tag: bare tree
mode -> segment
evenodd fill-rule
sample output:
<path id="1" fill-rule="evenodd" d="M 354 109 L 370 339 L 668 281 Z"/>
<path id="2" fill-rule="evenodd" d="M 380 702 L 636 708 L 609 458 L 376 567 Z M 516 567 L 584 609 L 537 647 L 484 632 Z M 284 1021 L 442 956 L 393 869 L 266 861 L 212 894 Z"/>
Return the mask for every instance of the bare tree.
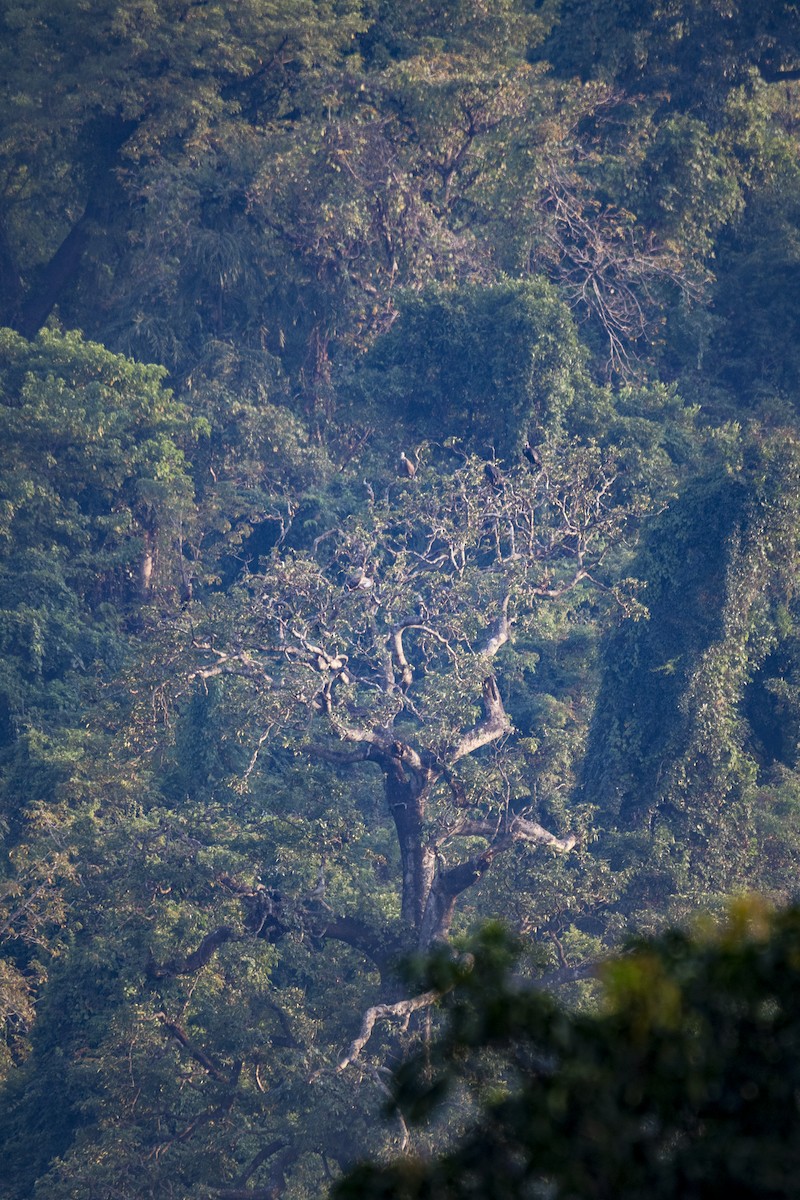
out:
<path id="1" fill-rule="evenodd" d="M 340 1065 L 358 1058 L 377 1020 L 407 1018 L 437 997 L 398 999 L 392 961 L 400 948 L 424 950 L 447 939 L 459 899 L 478 884 L 496 860 L 521 843 L 564 855 L 577 844 L 572 830 L 546 830 L 530 807 L 509 804 L 503 764 L 515 754 L 515 725 L 504 704 L 498 666 L 518 630 L 530 630 L 544 606 L 559 603 L 580 589 L 596 589 L 627 609 L 636 603 L 629 594 L 604 582 L 604 558 L 621 539 L 634 510 L 618 499 L 616 468 L 594 447 L 541 446 L 536 468 L 525 461 L 504 471 L 501 486 L 491 486 L 478 459 L 469 459 L 456 469 L 392 484 L 383 499 L 372 499 L 363 515 L 319 537 L 308 552 L 277 551 L 267 572 L 252 579 L 252 602 L 225 647 L 198 635 L 194 647 L 202 662 L 192 674 L 199 683 L 232 672 L 249 686 L 260 724 L 247 774 L 252 774 L 265 745 L 278 733 L 306 756 L 347 769 L 369 768 L 378 776 L 401 856 L 401 922 L 391 930 L 372 928 L 359 914 L 334 912 L 321 873 L 313 892 L 294 904 L 292 916 L 320 937 L 342 940 L 368 956 L 379 968 L 390 996 L 365 1016 L 362 1030 Z M 266 884 L 254 889 L 228 881 L 249 906 L 251 921 L 278 933 L 286 915 Z"/>
<path id="2" fill-rule="evenodd" d="M 676 289 L 689 298 L 698 299 L 703 282 L 695 267 L 692 271 L 675 251 L 660 243 L 653 233 L 637 226 L 633 213 L 604 204 L 589 194 L 576 174 L 551 161 L 541 191 L 541 206 L 548 218 L 532 261 L 533 268 L 546 271 L 561 284 L 567 302 L 587 319 L 595 321 L 603 331 L 608 343 L 607 374 L 628 377 L 635 367 L 637 345 L 651 340 L 659 324 L 665 288 Z"/>

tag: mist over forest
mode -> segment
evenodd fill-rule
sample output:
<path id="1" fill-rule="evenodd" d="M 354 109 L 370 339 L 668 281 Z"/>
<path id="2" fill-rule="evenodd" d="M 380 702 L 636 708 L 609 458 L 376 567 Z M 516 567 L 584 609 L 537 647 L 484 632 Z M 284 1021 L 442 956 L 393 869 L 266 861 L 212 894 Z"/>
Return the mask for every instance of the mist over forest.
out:
<path id="1" fill-rule="evenodd" d="M 322 1200 L 325 1196 L 455 1200 L 796 1195 L 800 1074 L 800 608 L 800 16 L 786 0 L 0 0 L 0 1200 Z"/>

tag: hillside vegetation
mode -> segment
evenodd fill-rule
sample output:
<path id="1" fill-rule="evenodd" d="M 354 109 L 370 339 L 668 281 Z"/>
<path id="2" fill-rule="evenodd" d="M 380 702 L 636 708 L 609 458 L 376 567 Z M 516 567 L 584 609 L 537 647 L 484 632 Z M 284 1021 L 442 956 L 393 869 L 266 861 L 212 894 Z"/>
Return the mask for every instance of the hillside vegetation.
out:
<path id="1" fill-rule="evenodd" d="M 91 0 L 0 0 L 0 1197 L 4 1200 L 317 1200 L 357 1159 L 433 1150 L 470 1119 L 466 1101 L 423 1129 L 383 1117 L 390 1069 L 436 1037 L 441 994 L 419 963 L 451 962 L 486 919 L 500 919 L 522 940 L 517 975 L 591 1007 L 595 984 L 577 982 L 632 935 L 648 937 L 755 890 L 780 907 L 796 898 L 800 840 L 800 17 L 789 0 L 491 0 Z"/>

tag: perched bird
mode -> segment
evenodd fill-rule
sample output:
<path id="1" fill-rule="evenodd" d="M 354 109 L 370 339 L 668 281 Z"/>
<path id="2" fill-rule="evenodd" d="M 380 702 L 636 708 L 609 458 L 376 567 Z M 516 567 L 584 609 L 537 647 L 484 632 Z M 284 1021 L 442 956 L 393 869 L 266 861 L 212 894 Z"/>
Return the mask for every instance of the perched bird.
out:
<path id="1" fill-rule="evenodd" d="M 400 456 L 399 468 L 400 472 L 410 479 L 414 478 L 417 472 L 417 467 L 406 455 L 404 451 L 401 451 Z"/>
<path id="2" fill-rule="evenodd" d="M 375 580 L 367 574 L 365 569 L 347 576 L 346 585 L 348 590 L 352 591 L 356 590 L 369 591 L 373 589 Z"/>
<path id="3" fill-rule="evenodd" d="M 527 440 L 522 454 L 534 469 L 538 469 L 542 464 L 542 459 L 538 450 Z"/>
<path id="4" fill-rule="evenodd" d="M 496 491 L 502 491 L 504 487 L 504 482 L 503 477 L 496 465 L 491 462 L 487 462 L 484 467 L 484 474 L 491 487 Z"/>

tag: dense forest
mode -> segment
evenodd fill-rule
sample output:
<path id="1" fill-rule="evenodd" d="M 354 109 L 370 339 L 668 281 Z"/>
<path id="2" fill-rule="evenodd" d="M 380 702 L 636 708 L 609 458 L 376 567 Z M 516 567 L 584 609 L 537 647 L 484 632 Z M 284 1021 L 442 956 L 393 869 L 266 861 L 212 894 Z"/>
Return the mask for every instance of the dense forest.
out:
<path id="1" fill-rule="evenodd" d="M 0 1197 L 4 1200 L 317 1200 L 360 1159 L 431 1153 L 468 1126 L 475 1105 L 464 1092 L 419 1127 L 385 1106 L 401 1062 L 432 1072 L 448 973 L 510 971 L 542 1022 L 559 1025 L 546 988 L 572 1009 L 583 1061 L 597 1043 L 595 966 L 626 942 L 722 915 L 735 895 L 757 891 L 779 908 L 797 899 L 800 844 L 800 14 L 786 0 L 0 0 Z M 512 1070 L 502 1052 L 474 1072 L 483 1096 Z M 781 969 L 798 970 L 794 927 L 778 927 Z M 515 952 L 477 931 L 494 918 L 513 932 Z M 589 1188 L 592 1166 L 560 1195 L 623 1195 Z M 673 942 L 661 967 L 690 989 Z"/>

